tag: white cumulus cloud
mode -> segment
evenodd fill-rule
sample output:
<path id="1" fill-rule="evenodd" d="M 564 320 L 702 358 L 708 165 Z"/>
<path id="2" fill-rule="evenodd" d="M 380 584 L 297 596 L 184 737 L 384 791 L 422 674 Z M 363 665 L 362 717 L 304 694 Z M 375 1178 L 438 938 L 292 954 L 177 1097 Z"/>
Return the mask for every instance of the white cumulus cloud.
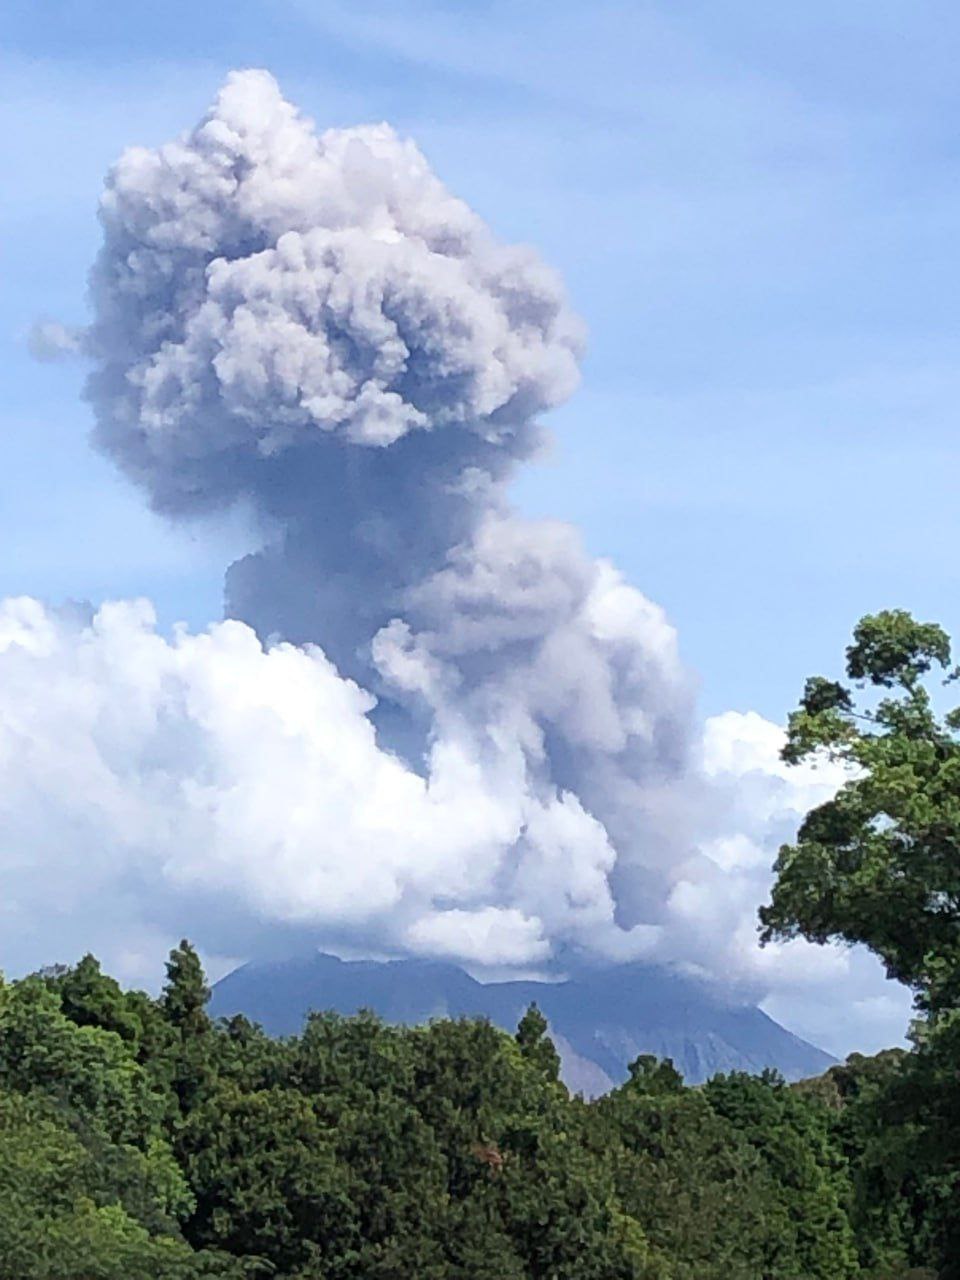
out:
<path id="1" fill-rule="evenodd" d="M 573 794 L 544 791 L 526 764 L 525 751 L 503 724 L 480 745 L 470 722 L 446 715 L 422 775 L 378 744 L 370 715 L 376 698 L 336 672 L 320 650 L 280 643 L 265 649 L 248 626 L 228 620 L 201 634 L 158 635 L 151 607 L 144 601 L 109 604 L 93 614 L 54 610 L 22 597 L 0 603 L 0 865 L 6 890 L 2 906 L 5 963 L 16 972 L 93 948 L 132 980 L 145 981 L 166 945 L 190 922 L 213 954 L 235 955 L 265 939 L 282 948 L 309 937 L 345 947 L 441 956 L 491 970 L 541 968 L 566 947 L 605 961 L 643 956 L 683 965 L 749 989 L 783 1015 L 784 1001 L 829 1043 L 903 1021 L 906 1003 L 862 956 L 798 942 L 759 951 L 754 913 L 768 886 L 772 841 L 788 833 L 802 811 L 842 781 L 840 773 L 793 779 L 777 758 L 782 732 L 755 716 L 726 715 L 708 722 L 704 738 L 705 771 L 684 784 L 698 791 L 704 817 L 700 853 L 671 869 L 655 924 L 618 925 L 613 884 L 617 855 L 606 831 Z M 854 1006 L 839 1037 L 816 1013 L 818 1000 L 834 1010 L 837 990 Z M 743 782 L 754 799 L 749 809 L 738 792 Z"/>

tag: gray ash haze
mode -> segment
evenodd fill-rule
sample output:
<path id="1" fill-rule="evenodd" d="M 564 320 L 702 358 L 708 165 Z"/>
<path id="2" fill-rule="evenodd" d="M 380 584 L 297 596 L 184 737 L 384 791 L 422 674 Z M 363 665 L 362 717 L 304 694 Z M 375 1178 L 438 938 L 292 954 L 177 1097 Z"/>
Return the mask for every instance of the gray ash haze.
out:
<path id="1" fill-rule="evenodd" d="M 546 440 L 541 416 L 575 391 L 584 336 L 557 277 L 532 250 L 503 244 L 386 125 L 320 132 L 284 100 L 270 75 L 235 72 L 193 132 L 155 151 L 128 150 L 108 176 L 102 203 L 103 247 L 90 276 L 93 320 L 83 333 L 61 331 L 89 361 L 95 444 L 172 520 L 210 521 L 241 508 L 259 532 L 259 545 L 226 569 L 225 620 L 199 635 L 159 633 L 145 601 L 53 610 L 27 598 L 5 602 L 0 612 L 0 691 L 6 708 L 2 804 L 17 898 L 3 907 L 14 954 L 25 962 L 71 957 L 96 942 L 77 903 L 97 902 L 98 927 L 118 968 L 132 971 L 171 935 L 194 934 L 209 953 L 226 957 L 311 942 L 345 953 L 444 955 L 480 973 L 567 973 L 578 966 L 639 958 L 672 962 L 734 983 L 760 997 L 814 1006 L 825 983 L 845 981 L 862 1001 L 893 999 L 863 958 L 798 942 L 759 952 L 754 924 L 777 843 L 812 802 L 828 796 L 840 776 L 831 769 L 786 771 L 777 759 L 780 731 L 751 713 L 714 717 L 704 728 L 664 614 L 560 522 L 529 521 L 510 508 L 508 485 Z M 36 916 L 44 895 L 65 957 L 37 953 Z M 42 355 L 59 341 L 51 326 L 36 341 Z"/>

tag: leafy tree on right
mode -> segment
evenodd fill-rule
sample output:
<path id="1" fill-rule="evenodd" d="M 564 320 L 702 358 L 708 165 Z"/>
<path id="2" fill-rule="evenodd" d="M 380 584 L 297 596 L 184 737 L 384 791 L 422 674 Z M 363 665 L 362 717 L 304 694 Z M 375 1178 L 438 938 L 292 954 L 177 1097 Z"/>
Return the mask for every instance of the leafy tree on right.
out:
<path id="1" fill-rule="evenodd" d="M 929 1265 L 945 1280 L 960 1278 L 960 801 L 960 708 L 939 710 L 959 672 L 951 667 L 951 639 L 938 624 L 920 622 L 900 609 L 866 616 L 858 624 L 846 653 L 846 684 L 819 676 L 808 679 L 799 708 L 790 716 L 783 758 L 791 764 L 827 757 L 847 763 L 850 775 L 835 797 L 807 814 L 795 842 L 780 849 L 770 904 L 760 910 L 764 942 L 801 936 L 817 942 L 863 943 L 880 957 L 890 975 L 911 987 L 921 1016 L 911 1032 L 915 1048 L 864 1093 L 870 1105 L 853 1098 L 857 1139 L 850 1151 L 858 1166 L 860 1216 L 869 1211 L 871 1230 L 863 1233 L 865 1262 L 877 1265 L 876 1275 L 897 1275 L 891 1267 Z"/>

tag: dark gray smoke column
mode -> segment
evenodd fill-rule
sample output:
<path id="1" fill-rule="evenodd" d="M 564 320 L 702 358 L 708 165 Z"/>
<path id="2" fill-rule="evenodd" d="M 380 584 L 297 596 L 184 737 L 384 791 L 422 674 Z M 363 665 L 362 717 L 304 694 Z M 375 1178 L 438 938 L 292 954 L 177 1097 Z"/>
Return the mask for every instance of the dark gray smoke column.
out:
<path id="1" fill-rule="evenodd" d="M 262 517 L 271 541 L 227 571 L 227 612 L 251 623 L 261 635 L 319 644 L 342 671 L 377 693 L 380 741 L 407 754 L 430 780 L 430 752 L 454 743 L 472 769 L 522 778 L 529 811 L 516 837 L 489 854 L 496 867 L 411 932 L 411 946 L 456 952 L 452 939 L 469 912 L 522 911 L 540 932 L 531 959 L 569 947 L 627 956 L 648 947 L 680 841 L 672 785 L 685 771 L 688 697 L 671 630 L 659 612 L 605 564 L 591 560 L 566 525 L 521 521 L 504 502 L 504 481 L 541 439 L 537 416 L 575 389 L 580 332 L 557 279 L 530 251 L 499 246 L 477 216 L 444 189 L 415 147 L 383 126 L 316 133 L 261 71 L 230 76 L 210 114 L 192 134 L 157 151 L 131 150 L 110 174 L 102 208 L 105 243 L 92 275 L 96 318 L 86 340 L 96 366 L 89 383 L 98 443 L 147 493 L 154 507 L 174 517 L 247 504 Z"/>

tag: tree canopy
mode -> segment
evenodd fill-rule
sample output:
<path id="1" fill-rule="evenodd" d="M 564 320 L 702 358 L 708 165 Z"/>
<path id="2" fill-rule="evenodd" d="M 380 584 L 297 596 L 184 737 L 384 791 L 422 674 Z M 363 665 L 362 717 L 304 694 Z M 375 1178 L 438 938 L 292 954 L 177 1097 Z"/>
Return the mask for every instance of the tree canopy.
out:
<path id="1" fill-rule="evenodd" d="M 311 1014 L 299 1036 L 275 1041 L 242 1017 L 216 1022 L 206 1015 L 207 986 L 196 952 L 185 941 L 171 955 L 166 986 L 158 999 L 123 990 L 90 958 L 0 987 L 0 1255 L 4 1280 L 184 1280 L 261 1275 L 287 1280 L 730 1280 L 851 1280 L 863 1249 L 854 1224 L 856 1169 L 829 1085 L 803 1095 L 776 1078 L 720 1077 L 704 1089 L 688 1089 L 671 1063 L 641 1056 L 625 1085 L 593 1103 L 568 1095 L 545 1018 L 531 1006 L 511 1037 L 483 1020 L 442 1020 L 417 1028 L 390 1027 L 371 1015 Z"/>
<path id="2" fill-rule="evenodd" d="M 795 842 L 780 849 L 771 903 L 760 911 L 766 940 L 802 935 L 819 943 L 837 939 L 866 945 L 882 958 L 890 975 L 912 986 L 923 1009 L 955 1006 L 960 993 L 960 707 L 938 714 L 926 677 L 939 668 L 943 687 L 954 682 L 949 638 L 937 624 L 916 622 L 904 611 L 887 611 L 861 619 L 846 653 L 846 674 L 855 687 L 819 676 L 808 679 L 799 707 L 790 717 L 783 758 L 792 764 L 828 755 L 849 765 L 849 778 L 834 798 L 806 815 Z"/>
<path id="3" fill-rule="evenodd" d="M 771 900 L 760 912 L 764 941 L 802 936 L 813 941 L 864 944 L 882 959 L 889 975 L 912 987 L 920 1015 L 911 1032 L 915 1049 L 870 1060 L 854 1057 L 813 1089 L 840 1112 L 837 1133 L 854 1170 L 852 1220 L 862 1239 L 861 1260 L 889 1275 L 906 1266 L 935 1265 L 944 1280 L 960 1277 L 960 933 L 960 708 L 951 705 L 949 694 L 959 672 L 951 666 L 951 641 L 939 624 L 918 622 L 905 611 L 886 611 L 860 619 L 846 653 L 846 683 L 819 676 L 808 679 L 798 709 L 790 716 L 783 758 L 790 764 L 828 756 L 846 763 L 849 777 L 833 798 L 809 812 L 794 842 L 780 849 Z"/>

